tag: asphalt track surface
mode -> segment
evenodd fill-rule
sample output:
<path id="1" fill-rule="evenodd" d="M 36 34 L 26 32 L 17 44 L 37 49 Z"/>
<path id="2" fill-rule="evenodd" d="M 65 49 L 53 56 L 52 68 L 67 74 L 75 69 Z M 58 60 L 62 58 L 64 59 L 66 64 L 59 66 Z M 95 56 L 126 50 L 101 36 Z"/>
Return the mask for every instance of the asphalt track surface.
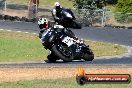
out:
<path id="1" fill-rule="evenodd" d="M 56 63 L 48 63 L 44 61 L 36 62 L 27 63 L 15 64 L 0 64 L 0 67 L 52 67 L 74 67 L 80 65 L 91 67 L 132 67 L 132 55 L 128 55 L 130 56 L 117 57 L 109 58 L 109 59 L 105 57 L 99 58 L 101 59 L 95 58 L 92 62 L 76 61 L 71 62 L 67 63 L 62 63 L 64 62 L 60 61 Z M 128 46 L 132 47 L 132 29 L 120 29 L 107 27 L 101 28 L 89 27 L 85 27 L 81 29 L 72 29 L 73 32 L 80 38 L 93 40 L 98 41 L 109 42 Z M 32 23 L 18 22 L 14 22 L 0 21 L 0 29 L 3 29 L 17 31 L 27 32 L 34 33 L 38 33 L 39 31 L 39 29 L 37 23 Z"/>

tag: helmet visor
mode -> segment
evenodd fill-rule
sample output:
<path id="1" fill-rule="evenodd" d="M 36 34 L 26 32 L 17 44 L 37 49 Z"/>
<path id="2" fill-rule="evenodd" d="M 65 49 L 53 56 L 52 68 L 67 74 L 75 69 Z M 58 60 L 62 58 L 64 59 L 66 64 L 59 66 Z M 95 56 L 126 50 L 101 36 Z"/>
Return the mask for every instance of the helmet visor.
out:
<path id="1" fill-rule="evenodd" d="M 48 23 L 45 22 L 43 25 L 44 26 L 42 27 L 47 29 L 48 27 Z"/>
<path id="2" fill-rule="evenodd" d="M 56 6 L 56 9 L 60 9 L 60 6 Z"/>

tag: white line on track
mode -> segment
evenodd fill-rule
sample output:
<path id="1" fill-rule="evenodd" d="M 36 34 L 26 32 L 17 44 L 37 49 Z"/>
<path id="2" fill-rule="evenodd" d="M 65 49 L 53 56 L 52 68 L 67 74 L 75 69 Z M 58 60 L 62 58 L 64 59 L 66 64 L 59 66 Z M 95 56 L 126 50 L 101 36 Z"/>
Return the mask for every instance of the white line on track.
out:
<path id="1" fill-rule="evenodd" d="M 13 31 L 11 30 L 6 30 L 9 31 Z"/>
<path id="2" fill-rule="evenodd" d="M 20 31 L 15 31 L 18 32 L 22 32 Z"/>
<path id="3" fill-rule="evenodd" d="M 26 33 L 30 33 L 28 32 L 23 32 Z"/>
<path id="4" fill-rule="evenodd" d="M 37 33 L 32 33 L 35 35 L 37 35 Z"/>
<path id="5" fill-rule="evenodd" d="M 20 32 L 25 33 L 29 33 L 31 32 L 27 32 L 17 31 L 13 31 L 15 32 Z M 31 34 L 37 35 L 37 33 L 33 33 Z M 4 31 L 11 31 L 13 30 L 6 30 Z M 5 30 L 3 29 L 0 29 L 1 30 Z"/>

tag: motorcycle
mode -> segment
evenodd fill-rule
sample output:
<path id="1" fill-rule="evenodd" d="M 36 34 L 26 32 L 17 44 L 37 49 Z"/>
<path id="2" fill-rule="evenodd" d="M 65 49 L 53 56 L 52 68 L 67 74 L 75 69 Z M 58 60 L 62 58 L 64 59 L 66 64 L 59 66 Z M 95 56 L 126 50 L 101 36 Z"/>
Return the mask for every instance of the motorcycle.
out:
<path id="1" fill-rule="evenodd" d="M 50 28 L 44 32 L 41 39 L 42 45 L 43 45 L 45 49 L 49 49 L 50 51 L 49 56 L 48 54 L 47 59 L 51 62 L 57 62 L 55 61 L 60 59 L 64 61 L 65 62 L 69 62 L 73 60 L 79 60 L 84 59 L 86 61 L 92 61 L 94 59 L 94 55 L 92 51 L 89 47 L 90 46 L 85 45 L 82 41 L 81 43 L 80 40 L 76 40 L 70 37 L 63 32 L 64 28 L 62 25 L 54 25 L 54 26 Z"/>
<path id="2" fill-rule="evenodd" d="M 58 24 L 64 26 L 64 28 L 70 28 L 81 29 L 82 28 L 80 24 L 76 22 L 75 17 L 70 9 L 62 9 L 61 13 L 62 17 L 61 20 L 59 20 Z"/>

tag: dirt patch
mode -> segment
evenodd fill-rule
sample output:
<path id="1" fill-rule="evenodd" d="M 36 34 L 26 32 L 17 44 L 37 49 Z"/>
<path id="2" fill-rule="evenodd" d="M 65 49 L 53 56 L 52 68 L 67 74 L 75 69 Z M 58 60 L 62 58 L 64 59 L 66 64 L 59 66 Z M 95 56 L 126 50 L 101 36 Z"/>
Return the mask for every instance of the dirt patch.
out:
<path id="1" fill-rule="evenodd" d="M 29 19 L 33 19 L 35 17 L 39 18 L 42 17 L 46 17 L 48 20 L 53 21 L 53 18 L 51 12 L 45 11 L 38 11 L 38 13 L 33 15 L 34 14 L 30 11 L 26 10 L 18 10 L 10 9 L 5 10 L 7 11 L 0 10 L 1 14 L 6 15 L 12 16 L 16 16 L 21 17 L 19 18 L 25 17 Z"/>
<path id="2" fill-rule="evenodd" d="M 2 14 L 6 15 L 13 16 L 26 17 L 28 16 L 28 11 L 24 10 L 19 10 L 7 9 L 6 11 L 2 11 L 1 10 Z"/>
<path id="3" fill-rule="evenodd" d="M 0 68 L 0 83 L 5 82 L 10 82 L 22 80 L 26 80 L 41 79 L 55 79 L 62 78 L 75 77 L 78 72 L 78 69 L 76 68 Z M 88 68 L 86 69 L 85 69 L 87 74 L 132 74 L 132 68 Z"/>
<path id="4" fill-rule="evenodd" d="M 7 81 L 11 82 L 12 81 L 26 80 L 39 79 L 53 79 L 62 78 L 73 77 L 74 75 L 75 74 L 73 69 L 64 69 L 48 68 L 0 68 L 0 82 Z"/>
<path id="5" fill-rule="evenodd" d="M 119 26 L 131 27 L 132 26 L 132 22 L 130 23 L 121 23 L 117 22 L 114 18 L 109 19 L 111 20 L 106 21 L 106 25 Z"/>

